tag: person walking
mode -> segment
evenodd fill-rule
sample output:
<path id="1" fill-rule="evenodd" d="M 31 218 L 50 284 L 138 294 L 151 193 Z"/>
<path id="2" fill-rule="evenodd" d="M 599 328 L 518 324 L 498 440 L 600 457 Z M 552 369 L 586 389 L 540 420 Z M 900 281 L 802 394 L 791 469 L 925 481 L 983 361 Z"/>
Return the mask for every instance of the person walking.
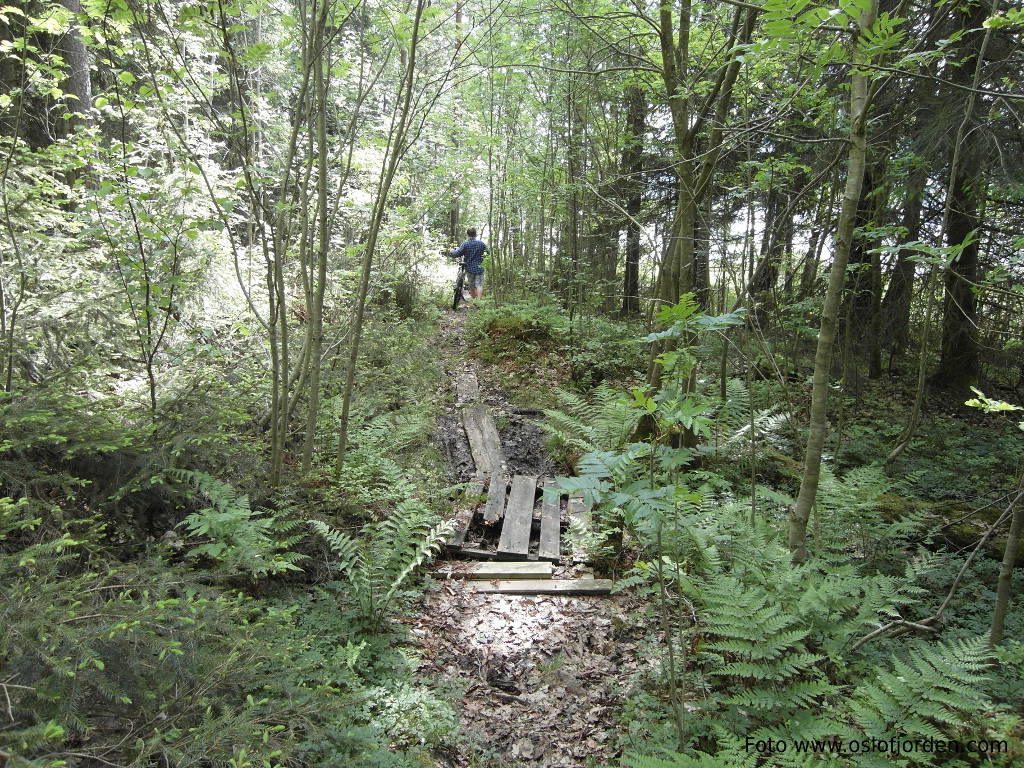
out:
<path id="1" fill-rule="evenodd" d="M 476 299 L 482 298 L 484 274 L 483 259 L 488 249 L 485 243 L 477 238 L 476 228 L 468 228 L 467 233 L 467 239 L 451 254 L 452 258 L 461 257 L 466 264 L 466 270 L 469 277 L 471 298 Z"/>

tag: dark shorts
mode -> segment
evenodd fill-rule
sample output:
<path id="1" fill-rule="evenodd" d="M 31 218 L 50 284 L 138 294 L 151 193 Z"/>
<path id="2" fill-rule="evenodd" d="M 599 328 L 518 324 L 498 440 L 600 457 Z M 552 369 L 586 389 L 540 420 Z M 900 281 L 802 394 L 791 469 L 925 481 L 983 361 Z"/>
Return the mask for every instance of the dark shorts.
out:
<path id="1" fill-rule="evenodd" d="M 474 274 L 468 272 L 467 277 L 469 287 L 473 288 L 482 289 L 484 280 L 484 272 Z"/>

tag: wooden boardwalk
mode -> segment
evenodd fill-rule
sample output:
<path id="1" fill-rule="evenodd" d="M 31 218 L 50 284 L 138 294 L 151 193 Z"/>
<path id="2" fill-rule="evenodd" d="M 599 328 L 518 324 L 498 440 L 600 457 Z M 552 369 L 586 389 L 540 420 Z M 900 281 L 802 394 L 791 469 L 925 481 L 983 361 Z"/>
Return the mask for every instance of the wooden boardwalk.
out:
<path id="1" fill-rule="evenodd" d="M 452 555 L 479 560 L 495 560 L 503 562 L 458 563 L 467 567 L 450 569 L 447 575 L 481 582 L 477 591 L 504 594 L 545 594 L 578 595 L 609 594 L 613 582 L 603 578 L 554 579 L 552 567 L 564 560 L 563 531 L 572 522 L 572 530 L 578 534 L 589 526 L 589 511 L 581 497 L 573 496 L 566 501 L 567 515 L 562 515 L 562 498 L 554 479 L 518 474 L 508 476 L 499 434 L 490 411 L 479 400 L 479 386 L 474 374 L 462 374 L 455 380 L 464 426 L 475 464 L 474 480 L 467 484 L 462 505 L 456 510 L 454 531 L 447 541 L 447 549 Z M 466 544 L 471 527 L 478 518 L 484 526 L 501 526 L 496 549 L 474 547 Z M 586 563 L 587 556 L 578 543 L 573 543 L 569 562 Z"/>

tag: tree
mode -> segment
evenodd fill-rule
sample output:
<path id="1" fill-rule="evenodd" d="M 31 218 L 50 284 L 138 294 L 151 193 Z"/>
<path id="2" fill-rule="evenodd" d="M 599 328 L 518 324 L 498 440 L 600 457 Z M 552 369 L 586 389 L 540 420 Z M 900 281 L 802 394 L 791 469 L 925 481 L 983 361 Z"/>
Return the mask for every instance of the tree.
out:
<path id="1" fill-rule="evenodd" d="M 857 24 L 857 31 L 850 84 L 849 141 L 846 181 L 835 239 L 836 245 L 818 335 L 814 364 L 808 436 L 804 456 L 804 463 L 799 493 L 791 512 L 788 538 L 794 561 L 800 563 L 807 558 L 806 531 L 810 513 L 817 496 L 823 447 L 827 425 L 827 403 L 833 344 L 848 260 L 852 247 L 855 220 L 861 195 L 867 158 L 867 125 L 870 102 L 870 76 L 859 67 L 870 62 L 872 54 L 863 41 L 877 18 L 879 0 L 872 0 L 861 11 Z"/>

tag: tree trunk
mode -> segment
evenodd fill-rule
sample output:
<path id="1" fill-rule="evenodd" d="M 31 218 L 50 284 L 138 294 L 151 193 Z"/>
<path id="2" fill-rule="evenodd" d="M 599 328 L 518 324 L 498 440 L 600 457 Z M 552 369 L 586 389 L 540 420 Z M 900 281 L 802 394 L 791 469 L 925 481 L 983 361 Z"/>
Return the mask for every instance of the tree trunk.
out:
<path id="1" fill-rule="evenodd" d="M 964 115 L 951 148 L 949 191 L 944 217 L 944 231 L 946 246 L 962 246 L 960 253 L 953 259 L 946 272 L 943 326 L 940 363 L 931 381 L 938 385 L 961 392 L 977 383 L 979 372 L 979 344 L 977 334 L 977 303 L 973 288 L 978 276 L 979 244 L 974 234 L 981 224 L 979 210 L 984 194 L 984 183 L 980 177 L 983 170 L 979 142 L 971 133 L 977 122 L 975 115 L 976 91 L 979 83 L 984 54 L 991 36 L 991 29 L 980 32 L 988 10 L 980 3 L 958 12 L 963 18 L 962 56 L 960 66 L 953 69 L 951 76 L 955 82 L 970 87 L 966 97 Z M 995 12 L 995 0 L 990 11 Z"/>
<path id="2" fill-rule="evenodd" d="M 963 245 L 963 249 L 946 271 L 942 342 L 939 367 L 932 378 L 936 384 L 955 390 L 966 390 L 977 383 L 979 372 L 979 352 L 977 332 L 977 303 L 972 284 L 977 281 L 979 248 L 974 232 L 982 225 L 978 213 L 978 199 L 980 192 L 977 188 L 980 165 L 977 151 L 971 145 L 974 140 L 968 139 L 962 150 L 961 162 L 952 182 L 951 205 L 945 239 L 948 246 Z"/>
<path id="3" fill-rule="evenodd" d="M 83 40 L 77 19 L 60 39 L 60 51 L 68 69 L 68 76 L 63 89 L 74 98 L 67 100 L 68 111 L 73 115 L 68 121 L 69 132 L 79 126 L 89 124 L 93 103 L 92 96 L 89 54 Z M 83 13 L 80 0 L 60 0 L 62 6 L 78 17 Z"/>
<path id="4" fill-rule="evenodd" d="M 627 127 L 629 134 L 622 158 L 622 168 L 627 177 L 626 187 L 627 191 L 626 210 L 627 214 L 622 314 L 628 317 L 636 316 L 640 313 L 639 292 L 639 268 L 641 251 L 639 218 L 642 211 L 642 191 L 641 176 L 643 169 L 643 145 L 646 128 L 646 102 L 643 91 L 639 87 L 631 86 L 626 89 Z"/>
<path id="5" fill-rule="evenodd" d="M 328 4 L 323 0 L 324 11 L 315 21 L 317 27 L 311 38 L 314 42 L 311 54 L 314 76 L 313 92 L 317 110 L 315 131 L 318 151 L 317 162 L 317 188 L 318 244 L 316 252 L 316 276 L 307 293 L 308 317 L 308 333 L 306 344 L 309 373 L 309 395 L 305 437 L 302 456 L 301 473 L 306 476 L 311 470 L 319 414 L 323 325 L 323 307 L 326 284 L 327 259 L 330 240 L 330 219 L 328 207 L 328 166 L 326 117 L 328 104 L 329 84 L 323 74 L 330 71 L 324 40 Z"/>
<path id="6" fill-rule="evenodd" d="M 380 179 L 377 188 L 370 225 L 364 250 L 359 291 L 356 304 L 356 312 L 352 330 L 352 340 L 347 364 L 342 402 L 342 412 L 339 420 L 336 465 L 336 475 L 340 476 L 347 453 L 349 418 L 354 382 L 373 260 L 380 229 L 382 225 L 390 189 L 405 149 L 405 143 L 413 109 L 412 99 L 420 25 L 427 0 L 417 0 L 403 80 L 400 86 L 397 125 L 391 134 Z"/>
<path id="7" fill-rule="evenodd" d="M 910 314 L 916 265 L 911 259 L 913 252 L 905 249 L 899 251 L 882 304 L 882 337 L 890 346 L 890 361 L 907 346 Z M 901 223 L 903 231 L 901 242 L 906 243 L 917 241 L 920 235 L 922 199 L 927 175 L 923 170 L 917 170 L 910 177 L 904 202 Z"/>
<path id="8" fill-rule="evenodd" d="M 998 579 L 997 594 L 989 640 L 990 646 L 996 646 L 1001 644 L 1003 637 L 1005 618 L 1010 603 L 1013 569 L 1015 565 L 1021 537 L 1024 532 L 1024 504 L 1020 504 L 1020 494 L 1014 499 L 1012 518 Z"/>
<path id="9" fill-rule="evenodd" d="M 800 490 L 790 516 L 789 545 L 795 563 L 803 562 L 807 558 L 806 529 L 811 509 L 816 500 L 827 421 L 828 380 L 837 319 L 845 278 L 846 265 L 850 255 L 854 226 L 863 183 L 866 161 L 866 120 L 869 103 L 869 76 L 854 68 L 851 80 L 849 148 L 847 178 L 836 236 L 836 246 L 819 331 L 814 367 L 809 431 Z M 858 26 L 861 35 L 874 24 L 879 0 L 872 0 L 861 13 Z M 858 48 L 857 58 L 862 59 L 863 55 Z"/>

